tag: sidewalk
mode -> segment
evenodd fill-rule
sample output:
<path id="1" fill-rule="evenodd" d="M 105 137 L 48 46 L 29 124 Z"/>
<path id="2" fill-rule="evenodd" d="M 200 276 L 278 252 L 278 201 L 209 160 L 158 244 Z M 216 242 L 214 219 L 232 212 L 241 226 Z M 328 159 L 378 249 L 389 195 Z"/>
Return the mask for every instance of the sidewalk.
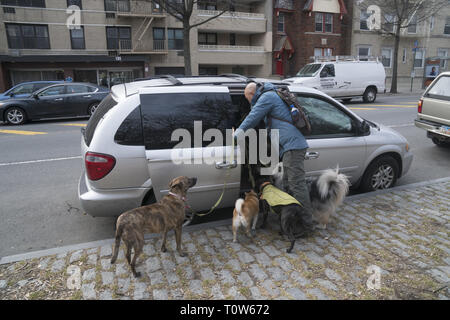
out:
<path id="1" fill-rule="evenodd" d="M 46 255 L 0 265 L 0 299 L 446 299 L 450 299 L 450 223 L 449 195 L 450 191 L 450 179 L 443 179 L 431 183 L 399 187 L 385 191 L 349 197 L 334 216 L 326 231 L 318 231 L 310 238 L 297 241 L 292 254 L 286 254 L 287 242 L 280 240 L 276 215 L 270 217 L 268 230 L 258 230 L 253 242 L 242 233 L 238 235 L 239 243 L 232 243 L 231 220 L 225 225 L 199 229 L 187 228 L 183 233 L 183 247 L 189 256 L 181 258 L 176 254 L 173 232 L 168 238 L 168 252 L 160 253 L 160 237 L 147 239 L 144 252 L 138 260 L 137 269 L 143 276 L 135 280 L 130 271 L 122 247 L 116 264 L 110 264 L 113 240 L 104 241 L 101 246 L 67 251 L 54 254 L 47 250 Z M 13 261 L 19 257 L 3 257 L 0 262 Z"/>

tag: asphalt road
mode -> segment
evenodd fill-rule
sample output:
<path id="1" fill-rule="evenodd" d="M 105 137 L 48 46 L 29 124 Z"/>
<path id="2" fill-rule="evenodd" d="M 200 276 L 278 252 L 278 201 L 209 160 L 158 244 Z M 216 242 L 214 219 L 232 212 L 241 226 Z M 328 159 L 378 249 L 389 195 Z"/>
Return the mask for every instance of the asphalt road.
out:
<path id="1" fill-rule="evenodd" d="M 73 119 L 36 122 L 17 127 L 0 124 L 0 256 L 5 256 L 56 247 L 110 238 L 114 237 L 114 218 L 94 218 L 83 213 L 77 197 L 77 187 L 82 165 L 80 151 L 80 128 L 88 119 Z M 407 184 L 450 176 L 450 148 L 438 148 L 426 136 L 425 132 L 415 127 L 413 122 L 416 116 L 418 95 L 400 96 L 380 95 L 375 104 L 363 104 L 361 100 L 347 104 L 351 109 L 364 118 L 392 127 L 407 138 L 415 157 L 409 173 L 398 181 L 398 185 Z"/>

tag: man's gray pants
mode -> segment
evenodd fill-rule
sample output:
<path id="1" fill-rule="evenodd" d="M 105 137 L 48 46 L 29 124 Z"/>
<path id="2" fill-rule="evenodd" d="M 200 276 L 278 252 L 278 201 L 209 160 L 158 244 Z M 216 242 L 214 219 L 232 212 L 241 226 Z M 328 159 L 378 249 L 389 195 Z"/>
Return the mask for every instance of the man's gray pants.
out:
<path id="1" fill-rule="evenodd" d="M 283 183 L 285 191 L 287 192 L 299 201 L 304 207 L 301 218 L 306 231 L 313 231 L 312 213 L 311 200 L 310 202 L 309 192 L 306 181 L 305 176 L 304 162 L 307 149 L 300 149 L 298 150 L 290 150 L 285 152 L 282 157 L 284 174 L 283 172 Z"/>

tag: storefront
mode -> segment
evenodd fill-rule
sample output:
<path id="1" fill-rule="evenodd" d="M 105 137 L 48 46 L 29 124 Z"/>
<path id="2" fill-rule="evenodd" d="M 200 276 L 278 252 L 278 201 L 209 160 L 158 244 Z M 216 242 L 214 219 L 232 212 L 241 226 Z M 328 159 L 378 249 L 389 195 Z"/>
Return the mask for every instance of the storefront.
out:
<path id="1" fill-rule="evenodd" d="M 109 87 L 122 83 L 130 82 L 137 78 L 148 77 L 148 68 L 149 62 L 147 56 L 138 56 L 134 55 L 121 57 L 101 56 L 22 56 L 17 57 L 9 56 L 0 56 L 1 65 L 0 68 L 0 92 L 4 91 L 16 84 L 29 81 L 54 80 L 68 80 L 78 82 L 87 82 Z"/>

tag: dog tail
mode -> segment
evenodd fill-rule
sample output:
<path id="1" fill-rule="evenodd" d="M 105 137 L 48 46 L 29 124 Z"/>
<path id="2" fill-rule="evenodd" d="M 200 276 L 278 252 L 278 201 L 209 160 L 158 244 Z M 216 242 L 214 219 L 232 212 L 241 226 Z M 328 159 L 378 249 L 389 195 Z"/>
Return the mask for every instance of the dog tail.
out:
<path id="1" fill-rule="evenodd" d="M 115 238 L 115 242 L 113 254 L 111 260 L 111 264 L 114 264 L 118 256 L 120 245 L 121 238 L 123 231 L 124 225 L 122 224 L 120 224 L 117 226 Z"/>
<path id="2" fill-rule="evenodd" d="M 244 199 L 240 199 L 242 198 L 238 199 L 237 199 L 235 203 L 235 208 L 238 213 L 238 215 L 242 215 L 242 207 L 244 203 Z"/>

